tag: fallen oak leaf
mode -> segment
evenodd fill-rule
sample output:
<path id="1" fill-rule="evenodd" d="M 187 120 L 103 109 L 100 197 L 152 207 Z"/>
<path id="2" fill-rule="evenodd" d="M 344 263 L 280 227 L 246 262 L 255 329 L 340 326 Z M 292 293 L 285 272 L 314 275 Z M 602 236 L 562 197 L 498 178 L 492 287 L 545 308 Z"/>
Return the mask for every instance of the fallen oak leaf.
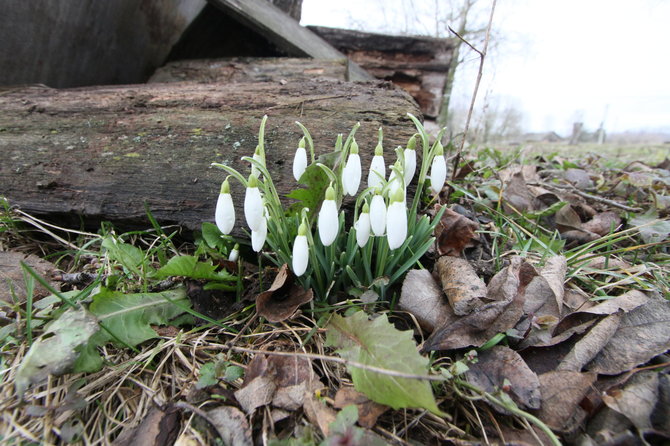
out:
<path id="1" fill-rule="evenodd" d="M 357 391 L 352 387 L 342 387 L 337 391 L 333 405 L 338 409 L 342 409 L 349 405 L 355 404 L 358 409 L 358 424 L 363 427 L 370 429 L 374 427 L 379 416 L 388 410 L 389 407 L 370 400 L 363 394 Z"/>
<path id="2" fill-rule="evenodd" d="M 477 239 L 476 231 L 479 229 L 479 224 L 456 212 L 451 209 L 446 208 L 439 222 L 435 228 L 435 232 L 437 251 L 439 255 L 443 255 L 460 256 L 465 248 L 471 246 L 473 240 Z M 436 206 L 436 214 L 441 209 Z"/>
<path id="3" fill-rule="evenodd" d="M 428 270 L 413 269 L 408 272 L 403 282 L 400 298 L 398 304 L 400 309 L 413 315 L 424 330 L 429 333 L 433 331 L 437 326 L 443 325 L 449 321 L 453 321 L 457 318 L 444 295 L 442 290 L 432 275 Z"/>
<path id="4" fill-rule="evenodd" d="M 292 272 L 288 269 L 288 265 L 284 264 L 280 269 L 271 286 L 268 290 L 261 293 L 257 296 L 256 303 L 256 309 L 258 314 L 264 317 L 270 322 L 281 322 L 291 317 L 300 306 L 313 300 L 313 292 L 311 288 L 306 290 L 294 284 L 294 277 Z"/>
<path id="5" fill-rule="evenodd" d="M 487 293 L 486 285 L 479 277 L 471 265 L 469 261 L 458 257 L 446 256 L 442 256 L 438 261 L 436 267 L 442 285 L 442 289 L 446 295 L 455 314 L 463 316 L 470 313 L 476 308 L 482 305 Z"/>

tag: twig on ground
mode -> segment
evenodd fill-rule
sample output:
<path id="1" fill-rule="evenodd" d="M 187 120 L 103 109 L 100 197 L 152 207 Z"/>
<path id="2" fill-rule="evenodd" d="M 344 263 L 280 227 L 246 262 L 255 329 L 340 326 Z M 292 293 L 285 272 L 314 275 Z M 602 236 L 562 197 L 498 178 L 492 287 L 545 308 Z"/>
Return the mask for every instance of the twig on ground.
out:
<path id="1" fill-rule="evenodd" d="M 644 210 L 641 208 L 628 206 L 618 202 L 602 197 L 590 194 L 582 191 L 571 185 L 554 185 L 542 182 L 543 183 L 527 183 L 530 185 L 534 185 L 544 187 L 548 189 L 561 190 L 568 190 L 573 193 L 582 197 L 588 199 L 603 203 L 613 207 L 616 207 L 629 212 L 640 212 Z"/>

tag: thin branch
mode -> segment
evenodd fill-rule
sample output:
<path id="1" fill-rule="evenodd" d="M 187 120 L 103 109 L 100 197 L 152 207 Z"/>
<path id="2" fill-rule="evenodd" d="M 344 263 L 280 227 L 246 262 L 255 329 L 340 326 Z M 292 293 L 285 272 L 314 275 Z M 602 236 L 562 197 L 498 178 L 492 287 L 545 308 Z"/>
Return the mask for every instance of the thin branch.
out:
<path id="1" fill-rule="evenodd" d="M 483 74 L 483 67 L 488 48 L 493 19 L 497 0 L 493 0 L 485 37 L 483 49 L 481 51 L 476 48 L 459 34 L 450 28 L 449 28 L 460 40 L 477 53 L 479 54 L 480 60 L 478 72 L 468 112 L 462 140 L 453 163 L 451 178 L 452 182 L 454 180 L 469 129 L 476 100 L 477 95 Z"/>
<path id="2" fill-rule="evenodd" d="M 554 185 L 543 182 L 541 183 L 528 183 L 531 184 L 535 184 L 549 189 L 560 190 L 567 190 L 580 196 L 584 198 L 603 203 L 613 207 L 616 207 L 629 212 L 640 212 L 644 210 L 637 207 L 633 207 L 602 197 L 590 194 L 582 191 L 571 185 Z"/>

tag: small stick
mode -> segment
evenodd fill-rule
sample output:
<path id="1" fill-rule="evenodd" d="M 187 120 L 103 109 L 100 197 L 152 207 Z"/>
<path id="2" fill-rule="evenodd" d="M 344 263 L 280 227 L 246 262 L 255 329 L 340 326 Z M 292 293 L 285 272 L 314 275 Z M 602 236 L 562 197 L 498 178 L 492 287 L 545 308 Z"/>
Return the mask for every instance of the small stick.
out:
<path id="1" fill-rule="evenodd" d="M 549 189 L 560 190 L 568 190 L 584 198 L 592 200 L 606 204 L 611 206 L 616 207 L 629 212 L 640 212 L 644 209 L 628 206 L 606 198 L 590 194 L 582 191 L 571 185 L 560 186 L 556 185 L 552 185 L 545 183 L 529 183 L 529 185 L 538 185 Z"/>

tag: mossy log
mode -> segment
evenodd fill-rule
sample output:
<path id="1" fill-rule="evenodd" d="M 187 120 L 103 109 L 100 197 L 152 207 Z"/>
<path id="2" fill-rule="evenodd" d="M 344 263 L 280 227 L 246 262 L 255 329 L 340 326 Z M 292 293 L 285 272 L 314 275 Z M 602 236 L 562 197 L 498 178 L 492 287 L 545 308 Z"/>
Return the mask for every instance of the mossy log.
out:
<path id="1" fill-rule="evenodd" d="M 59 224 L 94 229 L 103 221 L 110 221 L 124 228 L 148 228 L 145 204 L 161 224 L 178 224 L 189 229 L 197 229 L 203 221 L 213 221 L 215 203 L 225 172 L 209 167 L 212 162 L 228 163 L 246 175 L 250 167 L 239 158 L 253 153 L 262 116 L 269 115 L 266 130 L 267 164 L 281 195 L 296 187 L 292 174 L 292 156 L 302 133 L 294 121 L 301 121 L 312 133 L 318 154 L 331 151 L 338 133 L 347 134 L 356 122 L 362 123 L 357 135 L 365 170 L 369 166 L 379 127 L 384 127 L 386 156 L 390 160 L 394 158 L 393 147 L 405 144 L 415 130 L 406 113 L 420 114 L 415 103 L 407 94 L 384 83 L 359 84 L 331 81 L 305 81 L 285 84 L 267 83 L 208 84 L 182 83 L 95 87 L 61 90 L 37 87 L 0 91 L 0 194 L 26 212 Z M 237 207 L 237 229 L 242 226 L 243 187 L 232 181 L 232 194 Z"/>

